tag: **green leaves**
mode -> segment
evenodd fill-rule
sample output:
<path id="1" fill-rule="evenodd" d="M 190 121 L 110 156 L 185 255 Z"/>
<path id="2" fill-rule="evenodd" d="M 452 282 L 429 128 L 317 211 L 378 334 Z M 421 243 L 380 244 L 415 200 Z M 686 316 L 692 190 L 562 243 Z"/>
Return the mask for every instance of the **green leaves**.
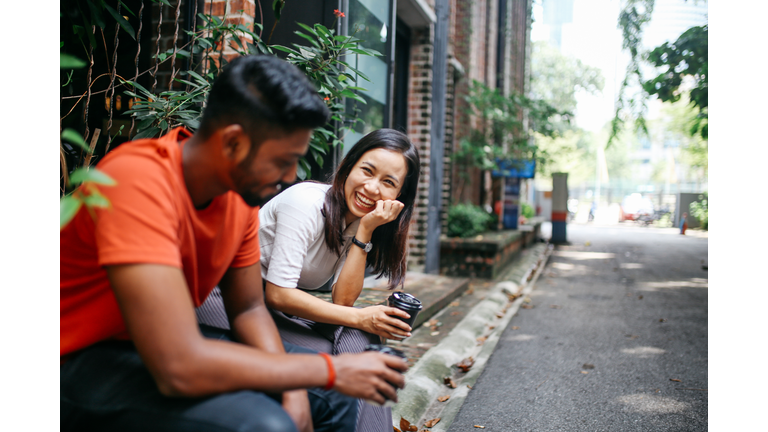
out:
<path id="1" fill-rule="evenodd" d="M 67 141 L 76 145 L 80 147 L 84 150 L 89 153 L 91 152 L 89 147 L 87 143 L 83 139 L 79 133 L 73 129 L 67 128 L 61 133 L 61 139 Z"/>
<path id="2" fill-rule="evenodd" d="M 74 217 L 83 205 L 83 200 L 69 195 L 61 198 L 60 203 L 60 230 L 64 228 Z"/>
<path id="3" fill-rule="evenodd" d="M 87 182 L 111 186 L 117 184 L 114 180 L 102 172 L 96 169 L 79 168 L 70 175 L 70 183 L 74 185 Z"/>
<path id="4" fill-rule="evenodd" d="M 85 67 L 87 64 L 87 62 L 69 54 L 61 53 L 60 56 L 60 69 L 79 69 Z"/>
<path id="5" fill-rule="evenodd" d="M 274 0 L 272 6 L 275 18 L 278 22 L 281 18 L 281 14 L 282 10 L 285 5 L 285 0 Z"/>
<path id="6" fill-rule="evenodd" d="M 472 237 L 481 233 L 489 229 L 489 224 L 493 221 L 493 217 L 479 206 L 474 205 L 468 204 L 457 204 L 448 208 L 447 221 L 447 230 L 446 235 L 449 237 L 458 237 L 463 238 Z"/>
<path id="7" fill-rule="evenodd" d="M 664 102 L 675 102 L 679 100 L 682 93 L 679 89 L 685 77 L 690 77 L 696 85 L 689 91 L 690 103 L 699 109 L 699 119 L 690 130 L 691 135 L 699 135 L 704 139 L 708 139 L 707 125 L 708 109 L 708 25 L 691 27 L 687 30 L 673 43 L 666 42 L 648 53 L 647 61 L 657 68 L 661 68 L 660 73 L 652 79 L 642 83 L 643 90 L 649 95 L 655 95 Z"/>
<path id="8" fill-rule="evenodd" d="M 135 31 L 125 18 L 119 14 L 112 7 L 105 3 L 104 2 L 103 6 L 109 13 L 115 19 L 122 29 L 128 33 L 132 38 L 132 39 L 136 40 Z"/>

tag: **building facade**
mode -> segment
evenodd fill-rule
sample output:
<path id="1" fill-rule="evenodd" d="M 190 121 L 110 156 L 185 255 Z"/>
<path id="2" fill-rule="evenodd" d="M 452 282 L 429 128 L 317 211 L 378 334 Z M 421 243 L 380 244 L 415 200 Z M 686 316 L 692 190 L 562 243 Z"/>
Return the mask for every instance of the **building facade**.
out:
<path id="1" fill-rule="evenodd" d="M 96 47 L 91 47 L 94 60 L 85 70 L 78 71 L 71 84 L 62 89 L 62 112 L 72 109 L 81 115 L 68 117 L 61 124 L 85 124 L 84 136 L 87 142 L 100 130 L 97 150 L 131 139 L 135 126 L 134 120 L 124 113 L 130 105 L 124 95 L 118 106 L 120 78 L 134 80 L 156 93 L 181 86 L 173 80 L 189 65 L 191 55 L 234 57 L 238 54 L 229 45 L 213 47 L 203 54 L 187 53 L 190 36 L 208 19 L 215 18 L 232 25 L 242 25 L 253 30 L 265 42 L 287 46 L 308 43 L 294 32 L 301 29 L 297 23 L 335 25 L 339 34 L 354 34 L 364 40 L 364 47 L 382 52 L 382 57 L 359 57 L 349 60 L 372 80 L 363 84 L 368 90 L 360 93 L 365 105 L 347 99 L 348 108 L 355 108 L 365 123 L 343 137 L 344 147 L 330 152 L 323 166 L 313 165 L 312 177 L 324 181 L 348 148 L 367 132 L 384 126 L 404 131 L 419 149 L 422 163 L 418 199 L 412 222 L 409 244 L 409 270 L 424 270 L 428 249 L 440 247 L 426 236 L 431 224 L 444 225 L 447 206 L 459 202 L 483 203 L 489 192 L 482 187 L 489 173 L 454 165 L 452 157 L 460 139 L 468 135 L 477 122 L 470 113 L 465 98 L 471 81 L 478 81 L 507 95 L 511 92 L 526 94 L 530 50 L 531 0 L 287 0 L 277 21 L 271 1 L 247 0 L 171 0 L 164 2 L 145 0 L 125 0 L 112 5 L 132 26 L 133 36 L 117 26 L 92 33 L 98 37 Z M 62 0 L 62 11 L 73 10 L 62 17 L 62 29 L 70 27 L 88 0 Z M 447 37 L 438 37 L 440 19 L 446 19 Z M 439 133 L 435 134 L 436 112 L 444 113 Z M 158 64 L 157 59 L 163 52 L 170 60 Z M 430 204 L 438 219 L 430 222 Z M 72 36 L 63 45 L 77 45 Z M 336 9 L 346 16 L 337 20 Z M 440 170 L 440 175 L 431 172 L 431 166 Z M 445 58 L 435 58 L 436 52 L 445 54 Z"/>

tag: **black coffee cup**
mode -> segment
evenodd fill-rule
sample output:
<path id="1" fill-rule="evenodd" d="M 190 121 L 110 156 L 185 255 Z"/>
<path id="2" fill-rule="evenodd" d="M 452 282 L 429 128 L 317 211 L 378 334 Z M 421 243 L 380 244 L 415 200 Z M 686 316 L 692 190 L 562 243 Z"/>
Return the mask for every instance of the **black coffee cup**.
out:
<path id="1" fill-rule="evenodd" d="M 384 345 L 380 344 L 367 344 L 364 350 L 367 351 L 373 351 L 396 356 L 402 358 L 403 360 L 407 360 L 406 356 L 403 351 Z M 394 406 L 394 403 L 390 400 L 388 398 L 383 406 L 388 407 Z M 379 406 L 379 404 L 369 400 L 365 401 L 375 406 Z M 398 389 L 395 385 L 390 383 L 397 392 Z"/>
<path id="2" fill-rule="evenodd" d="M 401 358 L 405 360 L 406 356 L 403 351 L 395 348 L 380 344 L 369 344 L 365 346 L 365 351 L 376 351 L 382 353 L 396 356 Z"/>
<path id="3" fill-rule="evenodd" d="M 399 292 L 394 292 L 388 299 L 388 305 L 406 312 L 411 316 L 407 319 L 397 316 L 394 317 L 406 322 L 412 329 L 419 312 L 423 307 L 421 302 L 416 298 L 410 294 Z"/>

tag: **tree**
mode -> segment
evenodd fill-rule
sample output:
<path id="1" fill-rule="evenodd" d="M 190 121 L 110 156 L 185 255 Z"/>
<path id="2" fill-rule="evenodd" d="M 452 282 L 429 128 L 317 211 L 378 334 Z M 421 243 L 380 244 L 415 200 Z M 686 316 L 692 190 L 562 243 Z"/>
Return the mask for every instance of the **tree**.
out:
<path id="1" fill-rule="evenodd" d="M 600 69 L 584 64 L 581 60 L 564 55 L 558 50 L 545 41 L 538 41 L 533 43 L 531 62 L 531 81 L 532 87 L 531 92 L 533 97 L 544 101 L 562 111 L 573 113 L 576 109 L 576 92 L 581 90 L 591 94 L 599 94 L 604 89 L 604 79 Z"/>
<path id="2" fill-rule="evenodd" d="M 680 88 L 684 83 L 685 78 L 690 77 L 694 84 L 688 95 L 691 104 L 698 109 L 698 114 L 691 123 L 687 133 L 691 135 L 699 134 L 703 139 L 707 140 L 708 106 L 708 25 L 693 27 L 687 30 L 673 43 L 666 42 L 649 53 L 647 59 L 653 66 L 665 68 L 658 76 L 643 83 L 643 89 L 650 95 L 655 95 L 664 102 L 677 102 L 683 93 Z"/>
<path id="3" fill-rule="evenodd" d="M 610 147 L 626 124 L 624 116 L 628 110 L 628 115 L 635 118 L 635 128 L 647 134 L 648 130 L 645 120 L 645 113 L 647 109 L 646 98 L 641 94 L 628 95 L 629 90 L 635 85 L 640 85 L 643 81 L 640 65 L 642 60 L 641 49 L 641 44 L 644 25 L 650 21 L 654 6 L 655 0 L 627 0 L 619 16 L 618 26 L 621 30 L 623 39 L 622 48 L 629 52 L 630 57 L 625 76 L 620 86 L 617 98 L 614 117 L 611 122 L 611 129 L 606 147 Z"/>
<path id="4" fill-rule="evenodd" d="M 691 134 L 699 134 L 702 138 L 707 139 L 707 25 L 693 27 L 684 32 L 673 44 L 665 43 L 646 54 L 642 53 L 641 46 L 644 25 L 650 22 L 655 0 L 627 0 L 619 16 L 618 26 L 622 30 L 623 40 L 622 48 L 629 52 L 630 58 L 625 77 L 620 87 L 614 117 L 611 123 L 611 133 L 608 139 L 608 147 L 612 143 L 628 118 L 634 118 L 636 129 L 648 135 L 645 117 L 648 96 L 656 95 L 663 101 L 676 101 L 680 94 L 680 87 L 686 77 L 691 77 L 696 85 L 692 97 L 700 111 L 699 119 L 692 127 Z M 641 67 L 642 61 L 657 67 L 667 67 L 656 78 L 646 81 L 643 77 Z M 630 95 L 629 90 L 639 85 L 640 91 Z"/>
<path id="5" fill-rule="evenodd" d="M 681 145 L 681 153 L 680 162 L 694 172 L 699 181 L 703 181 L 707 178 L 708 164 L 708 140 L 699 133 L 691 132 L 701 120 L 698 109 L 694 102 L 690 101 L 688 91 L 680 94 L 677 102 L 665 102 L 661 109 L 663 116 L 659 123 L 658 127 L 670 136 L 668 137 Z"/>
<path id="6" fill-rule="evenodd" d="M 545 41 L 533 42 L 533 52 L 531 58 L 531 73 L 532 97 L 540 100 L 560 110 L 565 114 L 560 121 L 551 122 L 558 134 L 535 134 L 535 141 L 537 148 L 537 172 L 547 177 L 553 172 L 561 171 L 571 173 L 571 179 L 579 178 L 584 180 L 594 174 L 594 154 L 589 157 L 590 140 L 594 139 L 594 135 L 583 131 L 572 125 L 569 120 L 577 105 L 576 95 L 577 91 L 584 91 L 590 94 L 598 94 L 604 89 L 604 77 L 599 69 L 585 64 L 578 59 L 565 55 Z"/>

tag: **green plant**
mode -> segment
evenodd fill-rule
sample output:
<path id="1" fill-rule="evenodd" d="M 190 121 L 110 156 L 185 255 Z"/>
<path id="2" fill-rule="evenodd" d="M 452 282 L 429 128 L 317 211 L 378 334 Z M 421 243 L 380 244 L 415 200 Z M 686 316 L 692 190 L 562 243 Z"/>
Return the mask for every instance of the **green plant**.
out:
<path id="1" fill-rule="evenodd" d="M 60 229 L 67 225 L 83 206 L 92 214 L 92 209 L 96 207 L 103 208 L 109 208 L 110 201 L 99 192 L 97 185 L 113 186 L 116 182 L 105 174 L 95 168 L 91 168 L 87 165 L 77 169 L 64 177 L 65 185 L 60 202 Z M 65 129 L 61 135 L 61 140 L 73 143 L 88 153 L 92 153 L 92 149 L 88 146 L 78 132 L 71 129 Z M 66 193 L 67 189 L 72 192 Z"/>
<path id="2" fill-rule="evenodd" d="M 708 194 L 709 193 L 705 192 L 698 196 L 699 200 L 690 204 L 689 208 L 692 216 L 696 217 L 700 222 L 703 229 L 708 230 Z"/>
<path id="3" fill-rule="evenodd" d="M 489 225 L 493 219 L 491 215 L 478 206 L 470 204 L 458 204 L 450 207 L 447 216 L 447 236 L 464 238 L 474 236 L 488 230 Z"/>
<path id="4" fill-rule="evenodd" d="M 520 215 L 527 219 L 529 219 L 535 216 L 535 212 L 533 208 L 530 204 L 526 203 L 520 203 Z"/>
<path id="5" fill-rule="evenodd" d="M 191 53 L 203 59 L 192 68 L 208 69 L 203 75 L 190 70 L 181 72 L 188 80 L 176 78 L 177 82 L 187 85 L 188 89 L 168 91 L 155 95 L 136 83 L 129 81 L 122 81 L 136 91 L 125 91 L 127 95 L 135 98 L 134 108 L 128 112 L 140 121 L 137 130 L 137 137 L 152 137 L 160 135 L 179 125 L 195 130 L 202 113 L 202 105 L 214 80 L 227 61 L 223 56 L 203 55 L 208 50 L 223 46 L 226 40 L 239 55 L 260 54 L 275 55 L 275 50 L 288 53 L 286 60 L 301 69 L 316 87 L 331 111 L 333 124 L 315 129 L 311 138 L 309 154 L 300 160 L 297 175 L 302 181 L 310 176 L 309 159 L 314 160 L 321 168 L 329 148 L 342 143 L 342 131 L 351 129 L 360 119 L 345 110 L 344 98 L 350 98 L 360 103 L 367 103 L 357 92 L 367 90 L 357 84 L 358 77 L 370 82 L 366 75 L 344 60 L 348 55 L 382 56 L 376 51 L 359 46 L 362 40 L 352 35 L 336 35 L 334 30 L 319 24 L 309 25 L 296 23 L 303 31 L 294 32 L 308 41 L 310 45 L 295 44 L 291 47 L 268 45 L 253 31 L 241 24 L 229 24 L 216 17 L 199 14 L 204 23 L 197 32 L 191 33 Z M 276 1 L 273 5 L 278 20 L 282 5 Z M 158 57 L 159 62 L 163 60 L 174 50 L 169 50 Z M 188 55 L 187 51 L 177 51 L 176 55 Z M 250 37 L 254 42 L 243 42 Z M 337 19 L 344 14 L 337 12 Z"/>
<path id="6" fill-rule="evenodd" d="M 498 169 L 498 160 L 530 160 L 536 158 L 536 147 L 531 137 L 534 132 L 551 137 L 559 134 L 557 123 L 568 120 L 569 113 L 559 110 L 542 100 L 529 98 L 515 93 L 505 96 L 497 89 L 493 89 L 476 80 L 470 86 L 469 93 L 465 98 L 470 108 L 471 114 L 477 118 L 479 126 L 471 130 L 469 136 L 460 140 L 458 149 L 452 157 L 466 165 L 484 170 Z M 524 112 L 529 120 L 529 127 L 525 128 L 523 117 Z"/>
<path id="7" fill-rule="evenodd" d="M 295 32 L 310 42 L 308 46 L 295 44 L 291 47 L 266 44 L 259 36 L 263 26 L 257 23 L 251 28 L 242 24 L 229 23 L 221 18 L 201 13 L 197 15 L 201 23 L 194 31 L 185 31 L 189 37 L 189 42 L 152 55 L 157 65 L 177 58 L 189 61 L 187 70 L 179 70 L 173 80 L 181 85 L 167 91 L 151 91 L 134 81 L 114 76 L 111 96 L 120 92 L 130 100 L 128 113 L 137 121 L 135 130 L 131 128 L 131 139 L 157 137 L 182 124 L 193 132 L 198 127 L 204 103 L 211 85 L 227 62 L 223 49 L 229 45 L 238 55 L 261 54 L 276 55 L 276 51 L 286 52 L 288 61 L 300 68 L 315 85 L 332 112 L 332 123 L 313 132 L 308 154 L 299 161 L 297 175 L 302 181 L 311 175 L 308 159 L 314 160 L 321 168 L 328 149 L 343 142 L 343 132 L 364 121 L 345 109 L 344 98 L 354 99 L 358 103 L 367 103 L 358 93 L 367 89 L 359 86 L 358 78 L 370 81 L 366 75 L 348 64 L 347 57 L 356 55 L 381 56 L 379 52 L 360 46 L 362 40 L 354 36 L 359 30 L 350 35 L 340 35 L 320 24 L 309 26 L 297 23 L 303 30 Z M 89 147 L 78 131 L 68 129 L 63 132 L 60 146 L 62 183 L 60 216 L 62 228 L 82 207 L 109 206 L 108 200 L 99 194 L 94 184 L 110 184 L 112 180 L 94 168 L 88 167 L 97 136 L 92 139 Z M 103 0 L 85 0 L 75 4 L 82 22 L 72 26 L 72 31 L 81 45 L 87 62 L 69 53 L 60 53 L 63 87 L 70 85 L 74 70 L 85 68 L 94 58 L 93 48 L 101 45 L 94 35 L 100 29 L 103 39 L 104 29 L 114 25 L 135 40 L 137 33 L 122 14 L 137 15 L 119 0 L 115 10 Z M 68 166 L 66 157 L 78 151 L 89 156 Z M 275 0 L 272 6 L 278 24 L 285 1 Z M 61 120 L 71 114 L 84 98 L 84 93 Z M 107 135 L 106 153 L 115 134 Z M 168 0 L 150 0 L 170 7 Z M 85 185 L 73 194 L 71 190 L 81 183 Z M 334 11 L 337 19 L 344 16 L 342 12 Z M 91 79 L 89 74 L 89 88 L 98 77 Z M 137 72 L 136 77 L 152 71 Z"/>

